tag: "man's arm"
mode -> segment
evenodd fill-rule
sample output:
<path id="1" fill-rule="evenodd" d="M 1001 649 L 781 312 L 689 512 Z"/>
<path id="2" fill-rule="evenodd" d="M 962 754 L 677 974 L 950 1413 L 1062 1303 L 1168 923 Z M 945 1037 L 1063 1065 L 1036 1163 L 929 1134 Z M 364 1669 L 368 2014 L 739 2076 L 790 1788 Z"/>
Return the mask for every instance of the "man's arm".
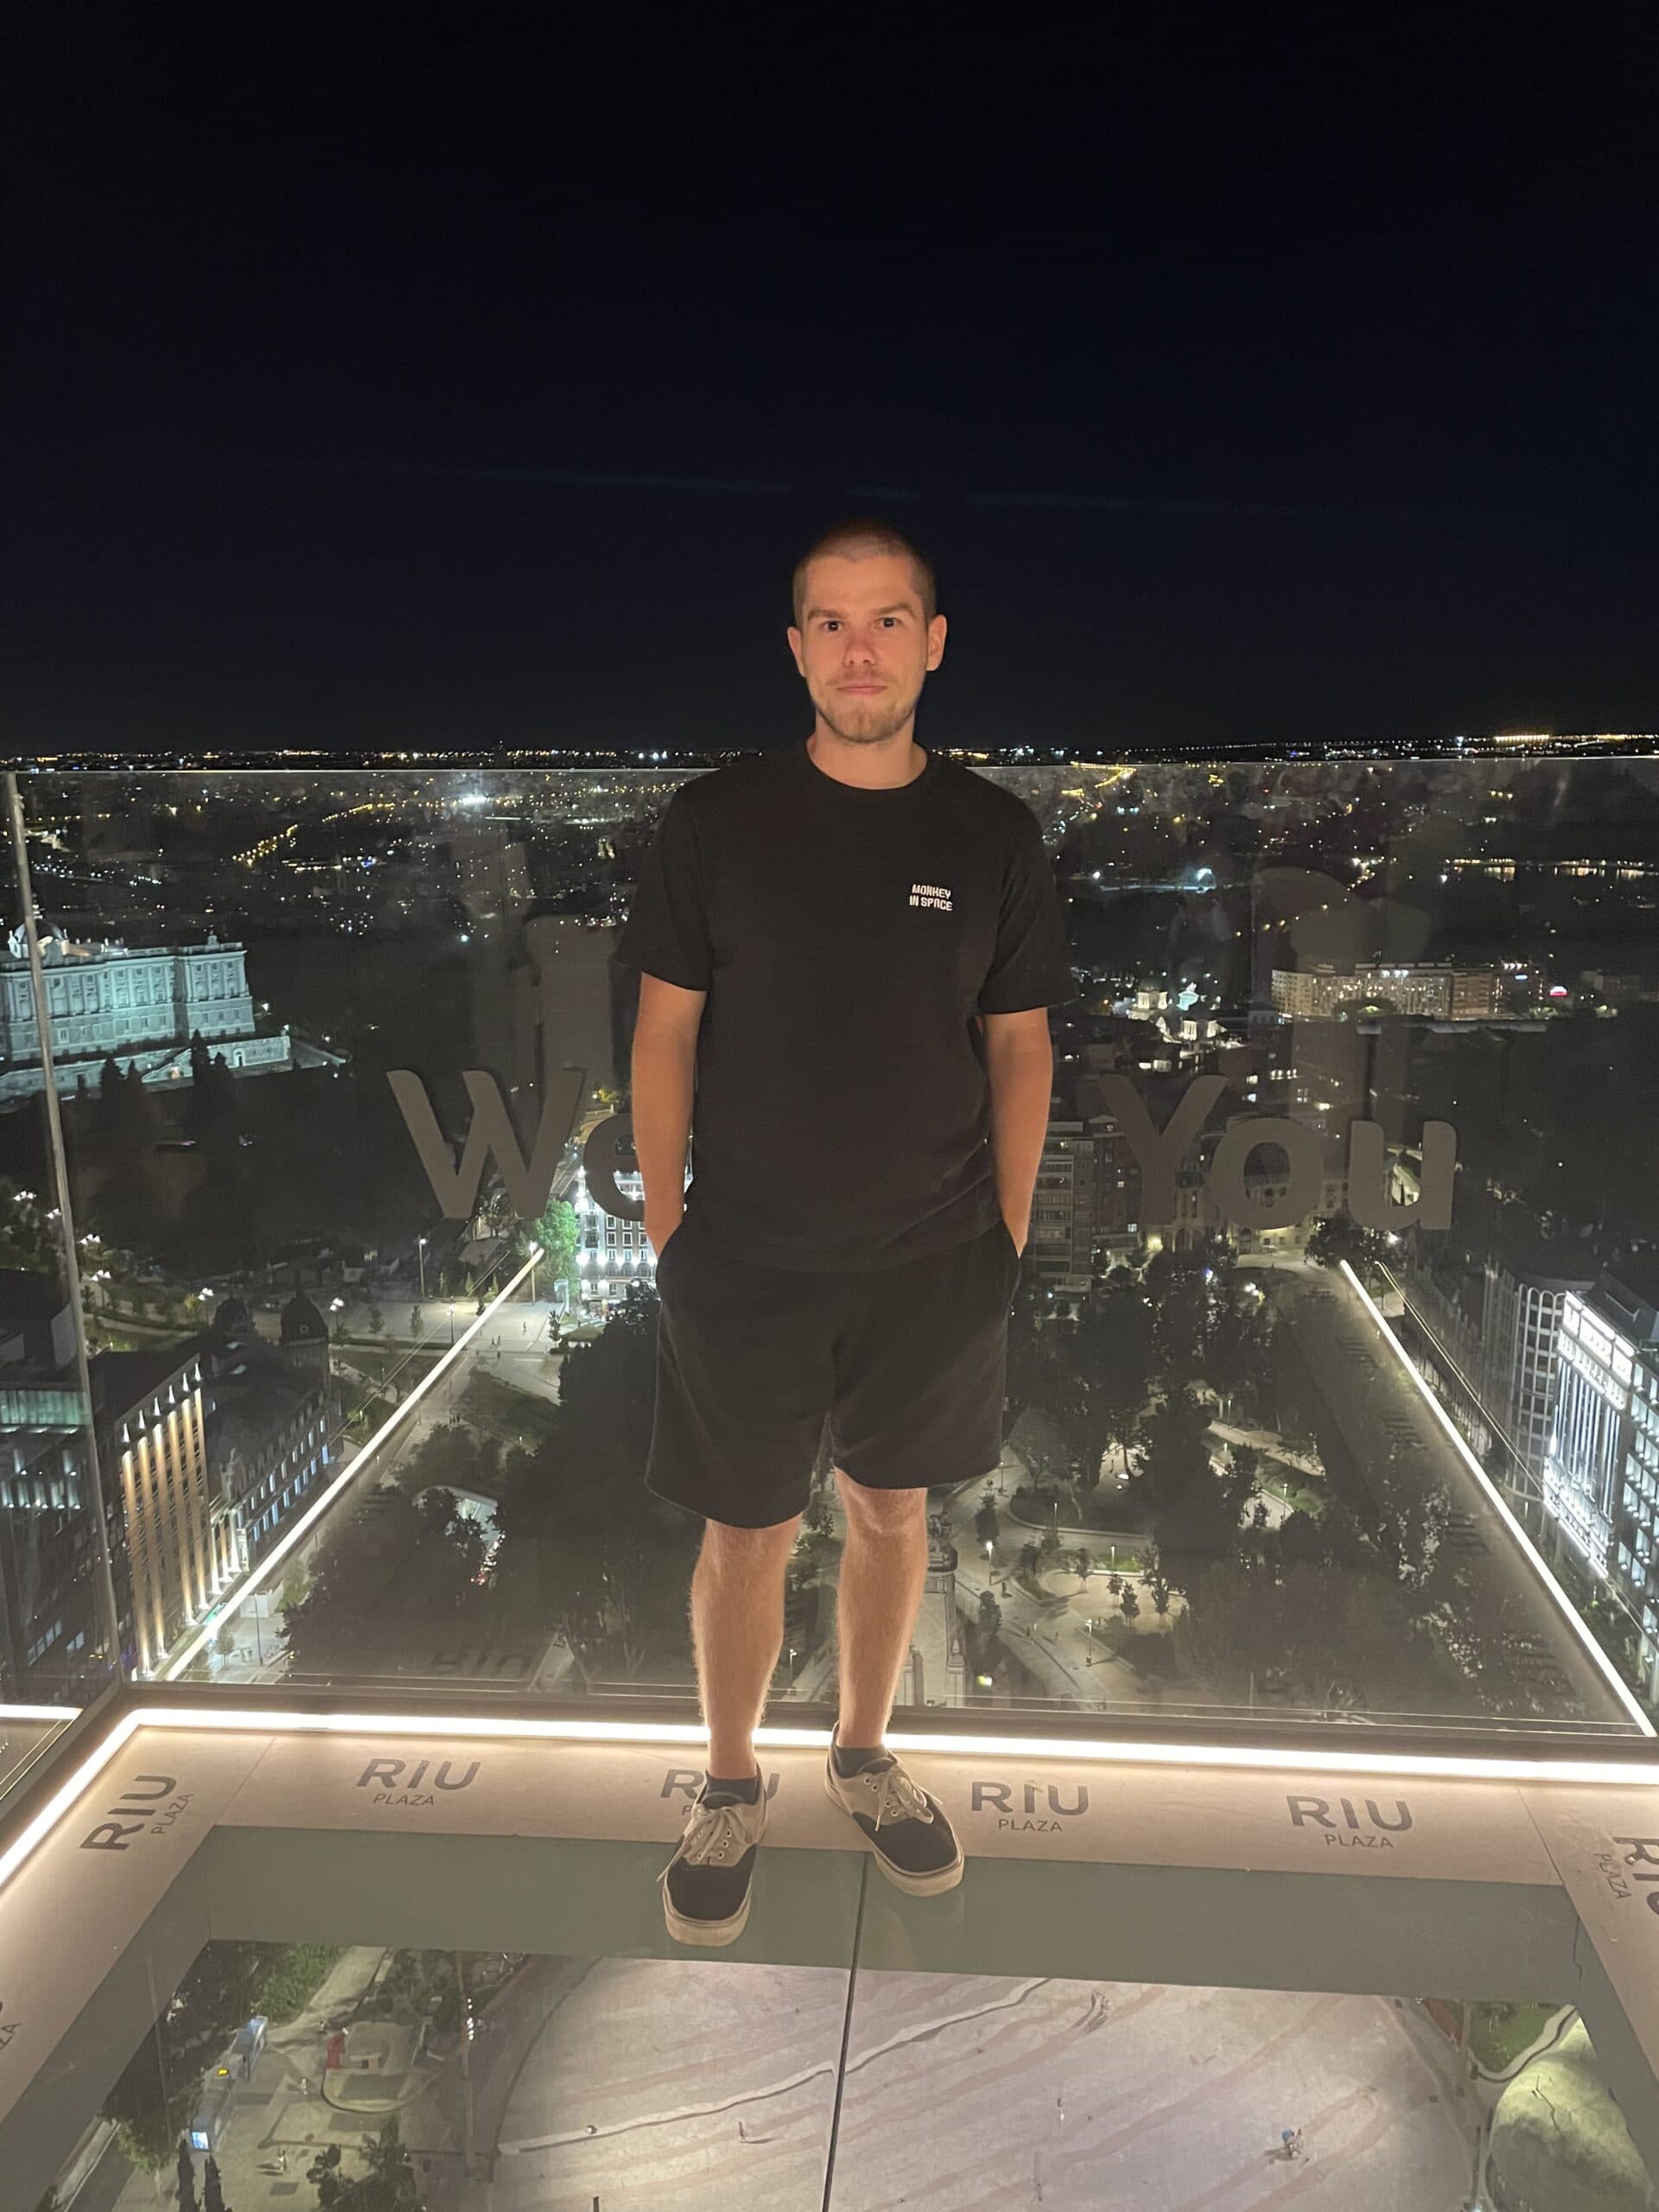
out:
<path id="1" fill-rule="evenodd" d="M 644 1185 L 646 1236 L 658 1256 L 683 1218 L 687 1154 L 692 1120 L 697 1038 L 707 993 L 681 988 L 642 970 L 639 1008 L 632 1049 L 632 1109 L 633 1141 Z"/>
<path id="2" fill-rule="evenodd" d="M 1048 1127 L 1052 1085 L 1053 1056 L 1046 1008 L 1039 1007 L 1012 1013 L 982 1014 L 989 1093 L 994 1168 L 999 1204 L 1017 1249 L 1023 1252 L 1028 1235 L 1033 1194 Z"/>

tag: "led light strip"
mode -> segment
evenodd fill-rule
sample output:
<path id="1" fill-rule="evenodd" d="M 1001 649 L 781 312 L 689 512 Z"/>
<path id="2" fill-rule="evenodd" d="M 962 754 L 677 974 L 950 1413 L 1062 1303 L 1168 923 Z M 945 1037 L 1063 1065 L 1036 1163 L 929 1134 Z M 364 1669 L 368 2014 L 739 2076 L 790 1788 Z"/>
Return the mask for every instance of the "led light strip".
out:
<path id="1" fill-rule="evenodd" d="M 1121 1739 L 945 1734 L 889 1729 L 884 1740 L 895 1750 L 951 1756 L 1054 1758 L 1128 1765 L 1196 1766 L 1246 1770 L 1276 1770 L 1526 1782 L 1552 1781 L 1659 1789 L 1659 1764 L 1612 1760 L 1553 1760 L 1430 1753 L 1367 1754 L 1306 1747 L 1203 1745 Z M 658 1723 L 480 1716 L 459 1719 L 442 1715 L 226 1710 L 215 1707 L 139 1708 L 138 1724 L 155 1727 L 325 1734 L 435 1734 L 467 1740 L 572 1741 L 600 1745 L 707 1746 L 707 1730 L 699 1722 Z M 760 1726 L 754 1743 L 778 1748 L 826 1749 L 830 1738 L 828 1730 Z"/>
<path id="2" fill-rule="evenodd" d="M 1562 1589 L 1542 1557 L 1432 1389 L 1418 1370 L 1348 1262 L 1340 1261 L 1339 1270 L 1358 1295 L 1387 1344 L 1432 1412 L 1539 1578 L 1548 1593 L 1640 1732 L 1650 1738 L 1659 1732 Z"/>
<path id="3" fill-rule="evenodd" d="M 65 1724 L 77 1717 L 80 1707 L 72 1706 L 0 1705 L 0 1727 L 9 1721 L 53 1721 Z"/>
<path id="4" fill-rule="evenodd" d="M 160 1680 L 175 1681 L 289 1555 L 348 1485 L 364 1473 L 366 1463 L 454 1364 L 478 1333 L 488 1325 L 502 1306 L 544 1255 L 537 1245 L 521 1268 L 370 1439 L 366 1440 L 335 1479 L 290 1528 L 235 1592 L 232 1597 L 207 1616 L 199 1632 L 163 1669 Z"/>
<path id="5" fill-rule="evenodd" d="M 1119 1766 L 1391 1777 L 1659 1789 L 1659 1765 L 1605 1760 L 1480 1758 L 1444 1754 L 1367 1754 L 1310 1747 L 1199 1745 L 1108 1738 L 1048 1738 L 986 1735 L 961 1736 L 888 1730 L 885 1740 L 895 1751 L 961 1758 L 1046 1759 Z M 2 1888 L 137 1731 L 143 1727 L 188 1732 L 437 1737 L 460 1742 L 551 1742 L 638 1747 L 706 1748 L 707 1731 L 699 1724 L 391 1713 L 289 1712 L 217 1707 L 143 1707 L 131 1711 L 66 1782 L 0 1858 Z M 762 1726 L 754 1734 L 759 1748 L 825 1750 L 830 1741 L 828 1731 Z"/>
<path id="6" fill-rule="evenodd" d="M 130 1713 L 88 1755 L 0 1856 L 0 1888 L 3 1886 L 60 1821 L 85 1790 L 88 1789 L 142 1724 L 141 1715 Z"/>

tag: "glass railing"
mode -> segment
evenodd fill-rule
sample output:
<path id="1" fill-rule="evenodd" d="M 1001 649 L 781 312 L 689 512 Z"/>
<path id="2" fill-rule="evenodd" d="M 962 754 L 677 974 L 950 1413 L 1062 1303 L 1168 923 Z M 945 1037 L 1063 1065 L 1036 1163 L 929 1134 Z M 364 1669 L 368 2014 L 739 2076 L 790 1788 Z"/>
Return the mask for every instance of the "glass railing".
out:
<path id="1" fill-rule="evenodd" d="M 409 1950 L 369 1944 L 215 1942 L 199 1957 L 142 2041 L 120 2034 L 95 2071 L 113 2078 L 93 2104 L 91 2066 L 59 2103 L 54 2203 L 281 2205 L 566 2209 L 771 2204 L 783 2212 L 886 2212 L 906 2206 L 1267 2203 L 1325 2196 L 1350 2207 L 1459 2212 L 1471 2204 L 1642 2208 L 1651 2202 L 1646 2171 L 1575 2008 L 1548 2000 L 1496 2002 L 873 1969 L 862 1964 L 727 1967 L 633 1957 Z"/>
<path id="2" fill-rule="evenodd" d="M 1659 1112 L 1659 761 L 1487 752 L 1456 760 L 965 764 L 1023 801 L 1039 823 L 1065 914 L 1077 995 L 1052 1011 L 1052 1103 L 1009 1325 L 1000 1465 L 936 1469 L 928 1573 L 896 1707 L 1065 1716 L 1091 1733 L 1256 1725 L 1648 1737 L 1659 1681 L 1659 1213 L 1649 1155 Z M 12 856 L 0 1080 L 0 1788 L 50 1721 L 116 1680 L 188 1680 L 217 1699 L 251 1684 L 429 1685 L 529 1706 L 697 1695 L 685 1599 L 702 1524 L 646 1492 L 659 1311 L 628 1112 L 638 975 L 613 957 L 658 817 L 677 785 L 713 763 L 671 766 L 26 772 L 16 779 L 35 927 Z M 772 1709 L 834 1706 L 842 1510 L 827 1432 L 787 1576 Z M 895 1128 L 914 1087 L 891 1070 Z"/>

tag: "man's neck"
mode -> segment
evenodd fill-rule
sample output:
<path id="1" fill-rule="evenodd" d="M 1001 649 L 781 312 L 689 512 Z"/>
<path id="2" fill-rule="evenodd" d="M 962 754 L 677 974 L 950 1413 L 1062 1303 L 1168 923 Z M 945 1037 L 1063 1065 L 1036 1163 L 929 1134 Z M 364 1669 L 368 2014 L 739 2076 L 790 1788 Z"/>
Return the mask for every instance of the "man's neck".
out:
<path id="1" fill-rule="evenodd" d="M 888 739 L 871 743 L 849 742 L 819 723 L 806 741 L 808 753 L 816 766 L 836 780 L 864 789 L 899 788 L 917 779 L 926 767 L 927 755 L 913 741 L 913 721 Z"/>

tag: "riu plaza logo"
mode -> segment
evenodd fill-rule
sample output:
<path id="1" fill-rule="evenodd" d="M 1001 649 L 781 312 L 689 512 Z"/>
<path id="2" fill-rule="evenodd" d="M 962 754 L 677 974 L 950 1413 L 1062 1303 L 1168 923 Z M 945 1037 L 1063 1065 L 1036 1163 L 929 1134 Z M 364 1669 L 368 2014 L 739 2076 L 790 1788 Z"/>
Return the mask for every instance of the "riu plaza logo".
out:
<path id="1" fill-rule="evenodd" d="M 1659 1916 L 1659 1836 L 1614 1835 L 1611 1841 L 1620 1853 L 1620 1863 L 1616 1865 L 1612 1853 L 1601 1853 L 1601 1869 L 1614 1895 L 1623 1898 L 1640 1897 L 1649 1911 Z"/>
<path id="2" fill-rule="evenodd" d="M 134 1839 L 144 1834 L 164 1836 L 189 1808 L 192 1793 L 180 1793 L 178 1777 L 144 1773 L 136 1775 L 116 1802 L 81 1840 L 79 1849 L 123 1853 L 132 1847 Z"/>
<path id="3" fill-rule="evenodd" d="M 443 1218 L 465 1221 L 474 1213 L 486 1168 L 493 1159 L 512 1210 L 523 1220 L 537 1219 L 546 1208 L 559 1161 L 576 1125 L 587 1090 L 587 1070 L 566 1067 L 550 1071 L 531 1151 L 526 1159 L 494 1076 L 469 1069 L 461 1077 L 474 1110 L 460 1144 L 444 1135 L 422 1078 L 410 1070 L 390 1071 L 387 1077 Z M 1223 1220 L 1247 1232 L 1290 1227 L 1317 1215 L 1329 1169 L 1326 1132 L 1287 1118 L 1253 1116 L 1230 1125 L 1217 1141 L 1205 1173 L 1208 1190 Z M 1451 1224 L 1456 1167 L 1457 1133 L 1444 1121 L 1424 1123 L 1414 1198 L 1396 1199 L 1385 1132 L 1376 1121 L 1356 1120 L 1348 1128 L 1346 1210 L 1359 1226 L 1377 1230 L 1444 1230 Z M 1222 1075 L 1202 1075 L 1192 1080 L 1160 1128 L 1128 1076 L 1104 1073 L 1098 1078 L 1104 1098 L 1141 1171 L 1143 1222 L 1158 1225 L 1175 1219 L 1178 1171 L 1228 1086 Z M 612 1217 L 636 1223 L 644 1218 L 642 1205 L 623 1196 L 617 1178 L 635 1172 L 631 1115 L 623 1112 L 595 1126 L 583 1146 L 582 1163 L 587 1188 L 597 1205 Z M 1285 1161 L 1268 1189 L 1252 1188 L 1247 1173 L 1253 1156 L 1263 1147 L 1275 1147 Z M 939 887 L 918 884 L 915 893 Z"/>

